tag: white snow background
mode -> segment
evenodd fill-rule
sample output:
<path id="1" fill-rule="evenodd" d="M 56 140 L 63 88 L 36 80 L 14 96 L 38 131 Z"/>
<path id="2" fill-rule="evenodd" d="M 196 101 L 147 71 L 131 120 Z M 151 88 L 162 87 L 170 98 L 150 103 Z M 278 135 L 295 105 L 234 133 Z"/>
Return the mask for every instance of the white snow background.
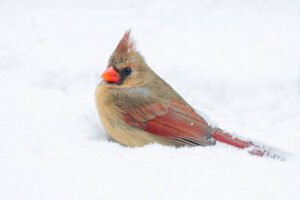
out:
<path id="1" fill-rule="evenodd" d="M 169 0 L 136 1 L 132 0 L 116 1 L 88 0 L 84 1 L 58 0 L 53 1 L 15 0 L 0 0 L 0 199 L 7 200 L 71 200 L 147 199 L 300 199 L 300 9 L 300 2 L 295 0 L 280 1 L 240 0 L 173 1 Z M 243 151 L 220 144 L 214 147 L 174 148 L 155 144 L 139 148 L 127 148 L 108 140 L 96 112 L 94 100 L 94 91 L 110 55 L 125 31 L 131 28 L 139 49 L 150 66 L 179 92 L 194 107 L 203 112 L 221 128 L 281 149 L 291 154 L 286 161 L 282 161 L 252 156 Z"/>

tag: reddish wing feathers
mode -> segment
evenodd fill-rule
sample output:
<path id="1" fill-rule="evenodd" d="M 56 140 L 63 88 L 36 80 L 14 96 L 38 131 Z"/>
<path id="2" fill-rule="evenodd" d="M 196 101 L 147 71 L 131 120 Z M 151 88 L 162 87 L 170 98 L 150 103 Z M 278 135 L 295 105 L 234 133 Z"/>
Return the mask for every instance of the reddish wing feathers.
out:
<path id="1" fill-rule="evenodd" d="M 185 103 L 177 101 L 171 101 L 167 108 L 164 106 L 158 103 L 151 104 L 150 106 L 144 107 L 135 108 L 131 110 L 124 112 L 124 117 L 126 122 L 131 125 L 142 129 L 149 133 L 166 138 L 175 140 L 181 143 L 189 145 L 200 145 L 204 146 L 214 144 L 214 141 L 210 139 L 210 134 L 211 130 L 207 123 L 196 113 L 188 106 Z"/>
<path id="2" fill-rule="evenodd" d="M 146 124 L 148 120 L 152 120 L 154 118 L 158 116 L 165 115 L 163 114 L 167 113 L 167 106 L 160 103 L 154 103 L 147 105 L 148 106 L 142 104 L 137 108 L 122 108 L 122 112 L 125 120 L 128 124 L 144 129 Z"/>
<path id="3" fill-rule="evenodd" d="M 257 144 L 251 141 L 239 139 L 239 138 L 227 133 L 220 129 L 216 129 L 212 130 L 204 120 L 188 106 L 184 103 L 180 101 L 171 101 L 168 106 L 158 103 L 153 103 L 146 106 L 141 106 L 126 110 L 122 109 L 125 121 L 132 126 L 138 127 L 151 134 L 170 139 L 175 140 L 186 145 L 201 145 L 203 146 L 215 144 L 214 140 L 210 139 L 211 137 L 220 142 L 234 146 L 241 149 L 246 149 L 250 154 L 258 156 L 266 156 L 268 157 L 282 159 L 282 157 L 273 152 L 273 150 L 266 146 Z"/>

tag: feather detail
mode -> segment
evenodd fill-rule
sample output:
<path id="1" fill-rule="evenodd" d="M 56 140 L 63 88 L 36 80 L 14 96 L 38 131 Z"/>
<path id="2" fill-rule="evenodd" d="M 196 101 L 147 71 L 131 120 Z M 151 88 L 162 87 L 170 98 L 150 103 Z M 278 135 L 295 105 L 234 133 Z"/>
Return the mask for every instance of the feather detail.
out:
<path id="1" fill-rule="evenodd" d="M 127 30 L 118 44 L 115 51 L 119 53 L 127 53 L 132 50 L 135 50 L 135 44 L 131 36 L 130 37 L 131 30 Z"/>
<path id="2" fill-rule="evenodd" d="M 224 143 L 229 145 L 234 146 L 241 149 L 246 149 L 250 154 L 263 157 L 268 157 L 284 160 L 284 158 L 280 155 L 275 152 L 275 149 L 273 149 L 264 145 L 256 143 L 252 142 L 254 141 L 244 140 L 237 137 L 239 136 L 235 136 L 224 131 L 220 129 L 217 129 L 212 132 L 212 137 L 219 142 Z"/>
<path id="3" fill-rule="evenodd" d="M 203 118 L 202 118 L 192 109 L 186 104 L 180 101 L 172 100 L 167 107 L 165 105 L 158 103 L 154 103 L 147 106 L 138 107 L 128 110 L 123 110 L 124 119 L 129 125 L 137 127 L 151 134 L 169 139 L 175 140 L 184 144 L 193 146 L 198 145 L 205 146 L 215 144 L 214 140 L 210 138 L 211 129 Z"/>

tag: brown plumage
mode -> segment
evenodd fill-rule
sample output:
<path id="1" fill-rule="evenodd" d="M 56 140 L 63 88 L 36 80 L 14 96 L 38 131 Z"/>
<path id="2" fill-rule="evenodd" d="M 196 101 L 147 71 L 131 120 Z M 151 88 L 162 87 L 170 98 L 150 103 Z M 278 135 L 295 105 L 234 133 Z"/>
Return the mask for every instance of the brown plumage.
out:
<path id="1" fill-rule="evenodd" d="M 104 127 L 112 138 L 116 141 L 127 146 L 142 146 L 151 143 L 157 143 L 174 146 L 194 146 L 198 145 L 202 146 L 213 145 L 218 141 L 232 145 L 242 149 L 252 147 L 249 152 L 256 155 L 269 155 L 270 153 L 264 148 L 254 144 L 249 141 L 244 141 L 230 135 L 220 129 L 209 126 L 207 122 L 198 114 L 194 110 L 177 92 L 156 74 L 152 71 L 138 51 L 136 51 L 134 42 L 130 37 L 130 32 L 127 31 L 115 49 L 109 60 L 107 68 L 102 75 L 104 80 L 99 84 L 96 90 L 96 104 L 99 115 Z"/>

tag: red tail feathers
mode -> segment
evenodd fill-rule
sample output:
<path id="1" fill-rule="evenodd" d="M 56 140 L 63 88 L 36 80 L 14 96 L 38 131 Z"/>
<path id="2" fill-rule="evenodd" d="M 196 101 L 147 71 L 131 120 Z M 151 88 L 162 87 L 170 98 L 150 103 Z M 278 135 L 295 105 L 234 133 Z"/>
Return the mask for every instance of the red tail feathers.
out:
<path id="1" fill-rule="evenodd" d="M 222 143 L 225 143 L 236 147 L 242 149 L 247 149 L 250 154 L 263 157 L 263 156 L 280 159 L 284 159 L 282 157 L 273 152 L 273 151 L 271 148 L 263 146 L 264 145 L 255 144 L 255 143 L 251 141 L 247 141 L 240 139 L 236 136 L 234 136 L 220 129 L 216 129 L 212 134 L 212 137 L 216 140 Z"/>

